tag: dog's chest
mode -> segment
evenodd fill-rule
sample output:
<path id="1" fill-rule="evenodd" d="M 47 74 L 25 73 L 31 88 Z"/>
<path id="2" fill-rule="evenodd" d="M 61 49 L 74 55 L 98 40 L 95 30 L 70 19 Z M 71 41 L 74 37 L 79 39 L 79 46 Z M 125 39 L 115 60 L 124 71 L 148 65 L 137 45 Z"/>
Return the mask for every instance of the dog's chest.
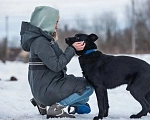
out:
<path id="1" fill-rule="evenodd" d="M 97 73 L 99 70 L 98 71 L 99 65 L 97 65 L 97 61 L 91 62 L 93 61 L 89 62 L 86 58 L 86 60 L 80 59 L 79 61 L 81 68 L 83 72 L 83 76 L 93 85 L 95 86 L 97 82 L 96 83 L 97 79 L 98 75 L 97 77 L 98 74 Z"/>
<path id="2" fill-rule="evenodd" d="M 83 72 L 87 74 L 93 73 L 98 67 L 97 64 L 97 60 L 95 59 L 92 60 L 92 59 L 79 58 L 79 60 L 80 66 Z"/>

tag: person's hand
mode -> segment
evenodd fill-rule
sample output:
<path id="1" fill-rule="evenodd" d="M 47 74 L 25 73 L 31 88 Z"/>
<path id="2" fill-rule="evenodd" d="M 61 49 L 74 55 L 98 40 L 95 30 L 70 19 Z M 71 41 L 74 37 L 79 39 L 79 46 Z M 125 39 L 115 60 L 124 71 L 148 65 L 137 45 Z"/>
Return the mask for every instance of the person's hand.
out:
<path id="1" fill-rule="evenodd" d="M 85 46 L 85 45 L 84 41 L 80 41 L 82 42 L 75 42 L 71 45 L 78 51 L 83 50 Z"/>

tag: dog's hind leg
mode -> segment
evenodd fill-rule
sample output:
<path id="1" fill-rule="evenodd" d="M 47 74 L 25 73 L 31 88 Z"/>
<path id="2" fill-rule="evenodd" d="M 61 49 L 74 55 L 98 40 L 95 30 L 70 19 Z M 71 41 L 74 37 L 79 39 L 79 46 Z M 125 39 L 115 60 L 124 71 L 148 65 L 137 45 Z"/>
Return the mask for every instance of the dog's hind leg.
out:
<path id="1" fill-rule="evenodd" d="M 145 97 L 149 104 L 150 104 L 150 90 L 146 95 Z M 149 112 L 150 114 L 150 109 Z"/>
<path id="2" fill-rule="evenodd" d="M 147 113 L 148 113 L 150 109 L 150 105 L 146 99 L 145 98 L 145 93 L 143 92 L 139 89 L 136 88 L 138 87 L 133 86 L 131 87 L 130 88 L 130 92 L 133 97 L 141 104 L 142 108 L 142 109 L 139 113 L 135 115 L 131 115 L 130 118 L 141 118 L 143 116 L 147 115 Z"/>

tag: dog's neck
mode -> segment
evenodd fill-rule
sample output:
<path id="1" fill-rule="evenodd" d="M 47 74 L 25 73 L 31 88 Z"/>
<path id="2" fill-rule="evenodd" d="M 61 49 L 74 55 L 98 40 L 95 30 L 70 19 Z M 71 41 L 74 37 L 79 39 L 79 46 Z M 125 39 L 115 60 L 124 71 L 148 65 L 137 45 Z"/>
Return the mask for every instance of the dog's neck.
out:
<path id="1" fill-rule="evenodd" d="M 96 51 L 98 49 L 89 49 L 91 50 L 87 50 L 84 54 L 86 54 L 86 55 Z"/>

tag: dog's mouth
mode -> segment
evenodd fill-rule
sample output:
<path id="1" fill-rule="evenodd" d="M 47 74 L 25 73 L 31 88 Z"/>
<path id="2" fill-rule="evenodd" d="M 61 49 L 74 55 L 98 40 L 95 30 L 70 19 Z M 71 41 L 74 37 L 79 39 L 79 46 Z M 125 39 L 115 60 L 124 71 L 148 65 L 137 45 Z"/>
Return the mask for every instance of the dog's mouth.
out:
<path id="1" fill-rule="evenodd" d="M 73 37 L 65 38 L 65 42 L 70 46 L 75 42 L 82 42 L 84 40 L 82 40 L 77 36 Z M 84 43 L 83 42 L 83 44 L 84 44 Z"/>

